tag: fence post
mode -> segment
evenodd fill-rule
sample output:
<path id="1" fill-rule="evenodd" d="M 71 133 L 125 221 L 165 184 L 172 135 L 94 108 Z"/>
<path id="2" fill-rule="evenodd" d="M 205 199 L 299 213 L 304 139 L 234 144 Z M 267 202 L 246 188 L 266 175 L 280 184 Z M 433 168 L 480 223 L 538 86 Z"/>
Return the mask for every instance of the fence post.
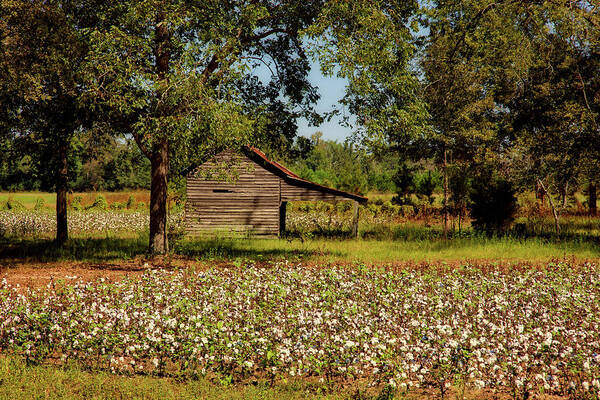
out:
<path id="1" fill-rule="evenodd" d="M 352 237 L 354 238 L 358 238 L 358 232 L 359 212 L 359 206 L 358 201 L 354 201 L 353 204 L 353 212 L 352 233 Z"/>

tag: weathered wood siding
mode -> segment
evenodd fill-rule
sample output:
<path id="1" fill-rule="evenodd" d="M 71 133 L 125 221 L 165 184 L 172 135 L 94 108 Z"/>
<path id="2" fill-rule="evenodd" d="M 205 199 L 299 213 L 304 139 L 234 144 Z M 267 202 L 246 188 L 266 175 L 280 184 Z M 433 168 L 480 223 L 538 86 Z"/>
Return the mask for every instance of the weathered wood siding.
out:
<path id="1" fill-rule="evenodd" d="M 323 191 L 320 191 L 309 187 L 305 187 L 301 182 L 293 181 L 293 184 L 282 179 L 281 190 L 281 197 L 282 201 L 346 201 L 351 199 Z"/>
<path id="2" fill-rule="evenodd" d="M 227 234 L 249 234 L 256 235 L 277 236 L 279 232 L 280 177 L 268 171 L 247 157 L 230 152 L 220 153 L 217 158 L 198 167 L 187 179 L 186 226 L 187 232 L 192 235 L 202 235 L 212 233 Z M 238 178 L 230 182 L 218 179 L 214 175 L 222 174 L 224 168 L 232 175 Z"/>

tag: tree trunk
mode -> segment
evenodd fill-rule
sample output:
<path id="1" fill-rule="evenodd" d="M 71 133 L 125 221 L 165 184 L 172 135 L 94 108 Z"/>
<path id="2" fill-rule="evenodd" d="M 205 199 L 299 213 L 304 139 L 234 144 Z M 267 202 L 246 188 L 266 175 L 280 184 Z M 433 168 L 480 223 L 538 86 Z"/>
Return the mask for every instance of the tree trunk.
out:
<path id="1" fill-rule="evenodd" d="M 588 194 L 589 212 L 591 216 L 596 216 L 597 214 L 597 192 L 596 183 L 592 181 L 589 183 L 588 190 Z"/>
<path id="2" fill-rule="evenodd" d="M 167 227 L 167 184 L 168 162 L 168 142 L 165 137 L 153 147 L 151 162 L 151 185 L 150 208 L 150 231 L 149 248 L 151 254 L 165 254 L 168 250 Z"/>
<path id="3" fill-rule="evenodd" d="M 552 198 L 552 196 L 547 190 L 544 185 L 542 181 L 538 179 L 538 182 L 543 192 L 547 197 L 553 214 L 555 225 L 556 233 L 560 235 L 560 226 L 559 219 L 560 215 L 557 209 L 554 204 L 554 202 Z"/>
<path id="4" fill-rule="evenodd" d="M 67 201 L 68 179 L 68 143 L 66 138 L 61 138 L 59 143 L 58 154 L 59 158 L 56 185 L 56 214 L 57 220 L 56 243 L 62 247 L 68 239 Z"/>
<path id="5" fill-rule="evenodd" d="M 538 206 L 541 208 L 545 207 L 544 206 L 544 192 L 537 181 L 536 182 L 535 188 L 536 194 L 536 198 L 538 201 Z"/>
<path id="6" fill-rule="evenodd" d="M 447 240 L 448 230 L 448 185 L 447 162 L 447 150 L 448 149 L 444 148 L 443 174 L 443 194 L 444 198 L 443 203 L 444 223 L 443 230 L 443 236 L 444 240 Z"/>
<path id="7" fill-rule="evenodd" d="M 151 187 L 150 210 L 150 227 L 149 250 L 151 254 L 164 254 L 168 252 L 167 224 L 167 185 L 168 163 L 168 136 L 163 132 L 161 138 L 156 138 L 152 146 L 151 157 Z M 155 53 L 157 80 L 166 83 L 168 77 L 170 54 L 170 36 L 165 19 L 165 13 L 159 10 L 155 27 Z M 163 118 L 168 112 L 162 98 L 162 92 L 164 88 L 159 86 L 157 97 L 157 115 Z"/>

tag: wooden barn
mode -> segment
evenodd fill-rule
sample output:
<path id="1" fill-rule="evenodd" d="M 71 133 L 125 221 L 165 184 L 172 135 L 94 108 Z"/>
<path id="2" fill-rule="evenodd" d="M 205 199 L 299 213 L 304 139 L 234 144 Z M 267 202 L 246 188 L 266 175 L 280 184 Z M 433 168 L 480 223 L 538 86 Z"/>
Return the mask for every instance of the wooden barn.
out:
<path id="1" fill-rule="evenodd" d="M 188 235 L 222 234 L 227 235 L 238 234 L 276 237 L 285 231 L 286 205 L 288 201 L 354 201 L 353 233 L 356 237 L 358 230 L 358 204 L 368 201 L 365 197 L 320 185 L 301 178 L 280 164 L 270 160 L 258 149 L 246 145 L 240 153 L 229 150 L 225 151 L 187 173 L 187 200 L 185 210 L 185 224 Z"/>

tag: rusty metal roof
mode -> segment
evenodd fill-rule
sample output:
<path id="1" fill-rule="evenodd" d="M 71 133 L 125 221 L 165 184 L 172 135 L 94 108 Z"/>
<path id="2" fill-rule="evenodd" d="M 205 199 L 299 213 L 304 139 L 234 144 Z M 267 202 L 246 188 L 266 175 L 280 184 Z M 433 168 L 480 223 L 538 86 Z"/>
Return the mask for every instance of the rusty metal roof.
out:
<path id="1" fill-rule="evenodd" d="M 266 166 L 270 166 L 273 172 L 277 172 L 289 181 L 303 184 L 311 187 L 316 190 L 327 192 L 344 197 L 356 200 L 362 203 L 368 201 L 368 198 L 357 194 L 346 192 L 315 183 L 302 178 L 277 162 L 269 160 L 263 152 L 252 146 L 244 146 L 244 149 L 249 153 L 256 156 L 264 162 Z"/>

